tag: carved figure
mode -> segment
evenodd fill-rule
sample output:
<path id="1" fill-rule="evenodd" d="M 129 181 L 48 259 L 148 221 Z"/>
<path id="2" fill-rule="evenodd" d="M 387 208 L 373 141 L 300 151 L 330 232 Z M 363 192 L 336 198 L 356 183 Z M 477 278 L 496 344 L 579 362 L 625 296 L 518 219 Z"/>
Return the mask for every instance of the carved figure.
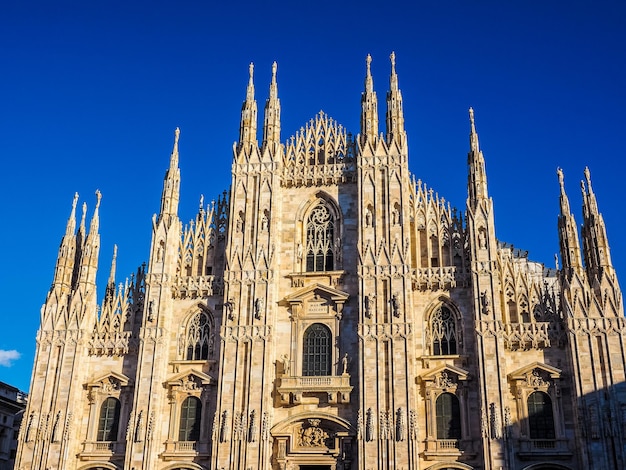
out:
<path id="1" fill-rule="evenodd" d="M 283 366 L 283 374 L 286 376 L 288 376 L 290 371 L 290 364 L 289 357 L 287 354 L 283 354 L 282 358 L 281 358 Z"/>
<path id="2" fill-rule="evenodd" d="M 348 354 L 346 352 L 342 359 L 342 372 L 343 374 L 347 374 L 349 363 L 350 362 Z"/>
<path id="3" fill-rule="evenodd" d="M 257 298 L 254 303 L 255 319 L 260 319 L 264 304 L 264 303 L 263 299 L 259 298 Z"/>
<path id="4" fill-rule="evenodd" d="M 396 318 L 400 316 L 400 304 L 398 296 L 398 294 L 393 294 L 391 300 L 391 305 L 393 314 Z"/>
<path id="5" fill-rule="evenodd" d="M 366 295 L 364 299 L 365 315 L 367 318 L 371 318 L 373 310 L 375 306 L 375 298 L 374 294 L 369 293 L 371 294 Z"/>

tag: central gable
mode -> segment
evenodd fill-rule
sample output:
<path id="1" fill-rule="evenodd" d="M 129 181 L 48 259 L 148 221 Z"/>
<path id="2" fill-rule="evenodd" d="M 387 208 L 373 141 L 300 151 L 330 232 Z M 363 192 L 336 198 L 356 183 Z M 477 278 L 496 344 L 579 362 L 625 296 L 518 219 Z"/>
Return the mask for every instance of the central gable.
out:
<path id="1" fill-rule="evenodd" d="M 355 142 L 351 133 L 348 133 L 344 127 L 322 111 L 321 111 L 285 143 L 283 186 L 311 186 L 327 184 L 336 184 L 340 182 L 351 181 L 355 178 Z"/>

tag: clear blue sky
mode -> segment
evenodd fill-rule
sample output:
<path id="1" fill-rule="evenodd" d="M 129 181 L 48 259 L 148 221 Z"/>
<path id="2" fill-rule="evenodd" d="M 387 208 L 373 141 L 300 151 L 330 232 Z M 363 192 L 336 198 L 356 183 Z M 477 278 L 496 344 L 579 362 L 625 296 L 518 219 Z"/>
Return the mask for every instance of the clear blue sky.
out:
<path id="1" fill-rule="evenodd" d="M 411 171 L 461 210 L 465 206 L 468 139 L 468 106 L 474 107 L 494 205 L 498 238 L 530 252 L 528 257 L 552 267 L 558 247 L 556 224 L 559 207 L 556 168 L 562 166 L 571 203 L 580 224 L 580 180 L 587 164 L 608 230 L 614 263 L 626 287 L 626 246 L 623 229 L 626 163 L 626 3 L 619 1 L 383 1 L 249 2 L 226 5 L 204 1 L 158 1 L 56 2 L 23 0 L 4 3 L 0 20 L 0 83 L 3 93 L 0 115 L 3 170 L 0 198 L 2 257 L 0 291 L 1 301 L 0 380 L 28 390 L 41 305 L 51 284 L 57 251 L 75 192 L 93 209 L 96 188 L 102 191 L 99 290 L 104 290 L 114 243 L 119 244 L 118 283 L 148 257 L 152 214 L 158 210 L 163 175 L 168 163 L 174 128 L 180 125 L 181 217 L 185 222 L 194 217 L 201 193 L 208 202 L 229 186 L 233 142 L 237 139 L 240 107 L 245 94 L 249 62 L 255 62 L 255 83 L 260 111 L 267 96 L 272 62 L 277 61 L 284 141 L 322 109 L 355 134 L 359 132 L 360 93 L 363 87 L 365 55 L 370 53 L 382 124 L 391 50 L 395 51 L 409 139 Z"/>

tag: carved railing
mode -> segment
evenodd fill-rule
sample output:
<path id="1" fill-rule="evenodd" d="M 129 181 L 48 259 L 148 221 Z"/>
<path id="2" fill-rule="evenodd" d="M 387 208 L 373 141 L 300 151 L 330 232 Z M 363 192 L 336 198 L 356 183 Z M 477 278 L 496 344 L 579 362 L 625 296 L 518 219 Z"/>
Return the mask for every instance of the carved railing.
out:
<path id="1" fill-rule="evenodd" d="M 460 440 L 456 439 L 434 439 L 427 439 L 424 454 L 427 460 L 436 460 L 442 456 L 458 456 L 462 453 Z"/>
<path id="2" fill-rule="evenodd" d="M 553 346 L 563 348 L 567 342 L 567 337 L 564 325 L 557 318 L 553 321 L 545 322 L 509 323 L 505 323 L 501 321 L 485 320 L 477 321 L 476 326 L 477 332 L 481 335 L 492 335 L 503 338 L 504 342 L 506 348 L 513 351 L 520 350 L 541 349 Z"/>
<path id="3" fill-rule="evenodd" d="M 222 277 L 210 275 L 201 275 L 197 276 L 181 276 L 176 278 L 172 287 L 173 295 L 176 298 L 193 298 L 210 296 L 215 295 L 223 295 L 224 287 L 224 282 Z"/>
<path id="4" fill-rule="evenodd" d="M 102 355 L 113 356 L 122 356 L 135 349 L 136 344 L 132 340 L 132 331 L 112 332 L 101 332 L 95 331 L 87 344 L 89 355 L 102 356 Z"/>
<path id="5" fill-rule="evenodd" d="M 81 460 L 93 460 L 109 456 L 113 454 L 119 454 L 124 453 L 126 443 L 121 441 L 120 442 L 114 441 L 84 441 L 82 444 L 83 450 L 79 455 Z"/>
<path id="6" fill-rule="evenodd" d="M 418 290 L 447 289 L 457 287 L 458 284 L 465 286 L 468 282 L 468 273 L 461 270 L 454 266 L 449 266 L 445 267 L 417 268 L 413 271 L 412 276 L 413 289 Z"/>
<path id="7" fill-rule="evenodd" d="M 332 404 L 350 402 L 350 394 L 353 388 L 350 384 L 350 375 L 346 373 L 339 376 L 284 376 L 277 379 L 277 390 L 280 396 L 282 405 L 292 404 L 297 404 L 301 402 L 303 394 L 318 394 L 323 393 L 327 394 L 328 402 Z"/>
<path id="8" fill-rule="evenodd" d="M 523 458 L 536 458 L 536 457 L 557 459 L 570 457 L 572 454 L 567 445 L 568 441 L 565 439 L 521 439 L 519 442 L 519 455 Z"/>
<path id="9" fill-rule="evenodd" d="M 187 457 L 208 456 L 209 452 L 209 446 L 208 442 L 198 441 L 177 441 L 169 440 L 165 442 L 165 451 L 162 455 L 163 459 L 167 461 L 176 460 L 182 457 Z"/>

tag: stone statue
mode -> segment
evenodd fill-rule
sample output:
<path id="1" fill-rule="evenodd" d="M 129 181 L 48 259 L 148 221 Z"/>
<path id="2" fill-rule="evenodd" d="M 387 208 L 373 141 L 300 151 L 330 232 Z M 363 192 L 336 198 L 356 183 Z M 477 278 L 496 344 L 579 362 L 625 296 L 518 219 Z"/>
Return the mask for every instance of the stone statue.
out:
<path id="1" fill-rule="evenodd" d="M 343 374 L 347 374 L 348 369 L 350 360 L 349 359 L 348 353 L 345 353 L 345 354 L 342 359 L 342 372 Z"/>

